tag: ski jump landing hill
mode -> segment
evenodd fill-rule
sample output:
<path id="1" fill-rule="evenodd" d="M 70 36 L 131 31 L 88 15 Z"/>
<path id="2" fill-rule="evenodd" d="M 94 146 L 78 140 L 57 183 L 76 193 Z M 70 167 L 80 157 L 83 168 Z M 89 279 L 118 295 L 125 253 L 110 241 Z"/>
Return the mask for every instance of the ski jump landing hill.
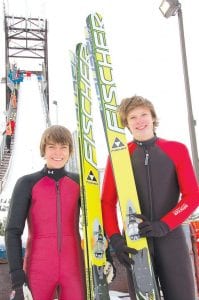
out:
<path id="1" fill-rule="evenodd" d="M 14 139 L 14 143 L 9 165 L 7 171 L 5 180 L 2 191 L 0 195 L 0 221 L 2 221 L 6 218 L 10 200 L 14 186 L 18 178 L 26 174 L 34 172 L 42 168 L 44 162 L 40 155 L 39 149 L 40 139 L 43 132 L 48 126 L 46 108 L 40 82 L 39 82 L 35 74 L 30 77 L 32 78 L 24 78 L 24 82 L 20 83 L 17 102 L 17 112 Z"/>

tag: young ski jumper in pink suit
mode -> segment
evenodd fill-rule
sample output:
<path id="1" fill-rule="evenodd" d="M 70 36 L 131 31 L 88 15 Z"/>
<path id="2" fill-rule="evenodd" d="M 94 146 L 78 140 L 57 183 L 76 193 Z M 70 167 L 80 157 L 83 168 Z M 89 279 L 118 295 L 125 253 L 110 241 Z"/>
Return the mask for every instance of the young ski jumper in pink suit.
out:
<path id="1" fill-rule="evenodd" d="M 32 294 L 34 300 L 51 300 L 58 286 L 60 300 L 85 300 L 85 284 L 83 259 L 79 229 L 80 194 L 79 175 L 65 171 L 65 165 L 72 151 L 72 139 L 68 130 L 62 126 L 55 125 L 47 128 L 42 137 L 40 150 L 45 159 L 47 164 L 41 171 L 21 177 L 17 182 L 14 189 L 11 201 L 6 230 L 6 246 L 13 290 L 15 291 L 15 299 L 19 300 L 23 299 L 22 288 L 24 282 L 27 282 Z M 24 264 L 22 258 L 22 245 L 21 238 L 24 228 L 26 220 L 28 225 L 28 236 L 25 254 Z M 17 297 L 21 292 L 22 298 Z"/>

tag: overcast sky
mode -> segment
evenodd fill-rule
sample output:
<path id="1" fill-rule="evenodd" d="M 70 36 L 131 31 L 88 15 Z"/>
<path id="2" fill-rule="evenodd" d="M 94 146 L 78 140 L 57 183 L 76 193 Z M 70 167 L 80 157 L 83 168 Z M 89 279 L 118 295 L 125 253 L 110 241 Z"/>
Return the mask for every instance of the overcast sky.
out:
<path id="1" fill-rule="evenodd" d="M 144 96 L 153 102 L 160 120 L 160 125 L 157 131 L 158 135 L 165 138 L 178 140 L 186 143 L 190 147 L 186 102 L 178 24 L 178 17 L 164 18 L 159 10 L 160 0 L 108 0 L 76 0 L 70 1 L 70 5 L 64 0 L 53 1 L 49 0 L 5 0 L 8 15 L 39 17 L 47 17 L 49 28 L 48 36 L 49 64 L 50 108 L 53 123 L 55 120 L 55 107 L 52 103 L 53 99 L 58 101 L 59 115 L 59 122 L 74 131 L 76 126 L 72 81 L 69 56 L 69 49 L 74 51 L 77 42 L 84 42 L 84 28 L 87 15 L 93 12 L 99 12 L 103 17 L 113 65 L 113 74 L 117 87 L 118 104 L 124 98 L 135 94 Z M 199 0 L 181 0 L 183 15 L 190 85 L 194 117 L 199 124 L 199 84 L 199 20 L 198 16 L 199 6 Z M 96 145 L 100 148 L 99 159 L 100 165 L 104 165 L 106 152 L 101 151 L 100 143 L 104 143 L 103 134 L 96 102 L 94 104 L 96 125 Z M 198 139 L 199 131 L 197 124 L 196 133 Z M 0 75 L 3 76 L 4 71 L 1 67 Z M 1 24 L 2 36 L 3 31 L 3 24 Z"/>

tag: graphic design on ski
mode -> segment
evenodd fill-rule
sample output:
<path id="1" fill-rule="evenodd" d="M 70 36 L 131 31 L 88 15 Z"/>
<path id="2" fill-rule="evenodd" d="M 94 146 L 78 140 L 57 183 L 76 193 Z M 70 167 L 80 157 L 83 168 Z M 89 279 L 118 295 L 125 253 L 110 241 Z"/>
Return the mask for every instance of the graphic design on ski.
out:
<path id="1" fill-rule="evenodd" d="M 90 63 L 93 71 L 97 95 L 107 143 L 116 184 L 125 235 L 127 246 L 138 250 L 138 254 L 133 256 L 134 264 L 131 268 L 137 300 L 145 299 L 158 300 L 159 296 L 155 278 L 152 267 L 146 238 L 140 238 L 138 232 L 138 224 L 139 220 L 134 216 L 135 213 L 140 214 L 140 208 L 132 169 L 124 129 L 121 124 L 120 120 L 117 113 L 116 90 L 116 86 L 113 79 L 111 59 L 107 44 L 103 21 L 102 17 L 97 13 L 88 16 L 86 21 L 88 32 L 87 41 L 90 54 Z M 128 189 L 125 183 L 128 182 Z"/>
<path id="2" fill-rule="evenodd" d="M 86 277 L 87 293 L 87 300 L 110 300 L 109 294 L 108 285 L 104 272 L 104 268 L 106 261 L 105 253 L 106 247 L 106 241 L 103 228 L 102 219 L 100 195 L 99 176 L 97 166 L 97 162 L 95 144 L 92 129 L 93 125 L 92 112 L 92 106 L 91 91 L 89 75 L 88 51 L 86 45 L 78 44 L 76 48 L 76 55 L 71 55 L 71 62 L 75 100 L 77 121 L 78 133 L 80 175 L 81 197 L 81 202 L 83 217 L 84 252 L 85 256 Z"/>

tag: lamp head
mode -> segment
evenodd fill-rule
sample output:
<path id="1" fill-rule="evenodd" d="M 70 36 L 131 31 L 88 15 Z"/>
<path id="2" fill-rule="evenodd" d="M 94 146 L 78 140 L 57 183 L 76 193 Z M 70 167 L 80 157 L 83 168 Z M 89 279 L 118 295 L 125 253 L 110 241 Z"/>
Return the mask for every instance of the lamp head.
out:
<path id="1" fill-rule="evenodd" d="M 178 0 L 163 0 L 159 8 L 163 15 L 167 18 L 168 18 L 171 16 L 177 15 L 176 14 L 181 7 L 181 5 Z"/>

